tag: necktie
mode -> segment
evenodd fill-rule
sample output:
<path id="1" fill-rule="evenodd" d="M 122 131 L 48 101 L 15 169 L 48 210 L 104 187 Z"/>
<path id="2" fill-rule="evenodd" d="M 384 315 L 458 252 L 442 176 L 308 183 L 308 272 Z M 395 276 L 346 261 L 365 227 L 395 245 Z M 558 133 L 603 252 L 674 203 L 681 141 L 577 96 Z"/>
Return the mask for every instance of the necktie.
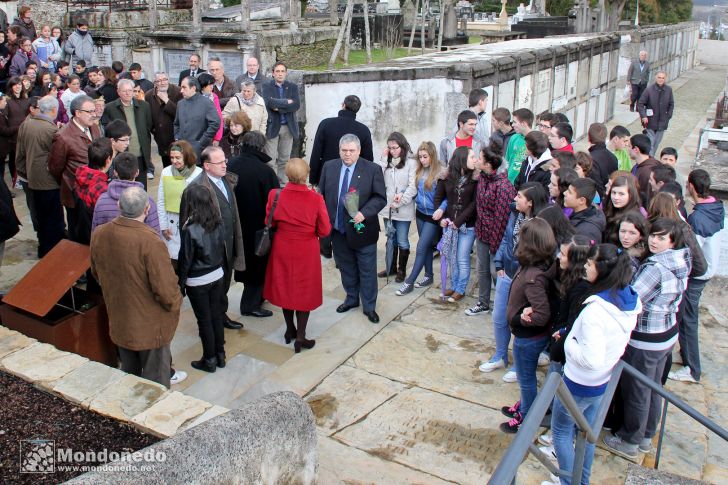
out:
<path id="1" fill-rule="evenodd" d="M 349 178 L 350 168 L 346 168 L 343 180 L 341 185 L 338 203 L 337 218 L 337 227 L 340 232 L 345 233 L 346 216 L 347 216 L 345 205 L 345 196 L 348 191 L 349 185 Z"/>
<path id="2" fill-rule="evenodd" d="M 196 76 L 196 71 L 191 71 L 190 76 L 191 74 L 191 77 L 195 78 Z"/>
<path id="3" fill-rule="evenodd" d="M 226 200 L 229 202 L 229 200 L 227 192 L 225 187 L 224 184 L 221 179 L 219 179 L 215 181 L 215 182 L 218 188 L 223 194 Z"/>

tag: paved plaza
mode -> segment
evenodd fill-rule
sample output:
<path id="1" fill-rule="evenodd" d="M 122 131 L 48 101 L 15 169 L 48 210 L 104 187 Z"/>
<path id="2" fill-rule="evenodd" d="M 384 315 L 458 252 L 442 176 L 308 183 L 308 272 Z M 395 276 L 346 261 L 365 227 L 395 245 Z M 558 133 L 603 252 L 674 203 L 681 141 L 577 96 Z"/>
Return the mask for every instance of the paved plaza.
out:
<path id="1" fill-rule="evenodd" d="M 466 317 L 464 310 L 475 303 L 473 288 L 459 304 L 443 303 L 439 298 L 439 286 L 416 290 L 403 297 L 394 295 L 400 284 L 381 279 L 377 309 L 382 323 L 373 326 L 357 307 L 342 315 L 334 312 L 345 296 L 333 260 L 323 259 L 324 305 L 312 313 L 307 336 L 317 340 L 315 348 L 298 354 L 282 340 L 285 328 L 281 310 L 265 305 L 275 313 L 269 318 L 242 317 L 237 308 L 243 285 L 234 283 L 229 293 L 230 317 L 245 324 L 244 330 L 225 330 L 228 365 L 211 375 L 192 369 L 189 363 L 202 355 L 195 317 L 186 299 L 172 347 L 174 367 L 188 372 L 189 378 L 172 389 L 232 410 L 273 391 L 292 390 L 308 401 L 315 415 L 319 436 L 319 484 L 414 483 L 484 484 L 513 437 L 499 432 L 498 425 L 505 420 L 499 408 L 519 399 L 518 385 L 502 382 L 503 369 L 484 375 L 477 367 L 493 353 L 494 343 L 490 316 Z M 728 313 L 724 305 L 728 294 L 728 280 L 714 277 L 702 297 L 701 336 L 704 376 L 700 386 L 670 381 L 667 388 L 723 426 L 728 425 Z M 728 483 L 728 445 L 671 407 L 660 469 L 711 483 Z M 680 170 L 686 175 L 694 156 L 698 132 L 726 81 L 726 66 L 703 64 L 670 84 L 675 88 L 676 112 L 662 146 L 674 146 L 680 150 Z M 7 242 L 5 257 L 0 273 L 0 291 L 6 291 L 36 263 L 36 243 L 22 192 L 17 191 L 16 210 L 24 225 L 20 234 Z M 624 483 L 628 462 L 598 448 L 591 478 L 594 484 Z M 521 466 L 519 483 L 533 484 L 548 479 L 548 471 L 531 457 Z M 638 120 L 621 104 L 610 126 L 620 123 L 637 133 Z M 380 239 L 379 269 L 384 268 L 384 238 Z M 157 177 L 150 185 L 150 193 L 156 196 Z M 414 244 L 417 236 L 414 227 L 409 241 Z M 645 456 L 644 465 L 649 465 L 655 457 Z"/>

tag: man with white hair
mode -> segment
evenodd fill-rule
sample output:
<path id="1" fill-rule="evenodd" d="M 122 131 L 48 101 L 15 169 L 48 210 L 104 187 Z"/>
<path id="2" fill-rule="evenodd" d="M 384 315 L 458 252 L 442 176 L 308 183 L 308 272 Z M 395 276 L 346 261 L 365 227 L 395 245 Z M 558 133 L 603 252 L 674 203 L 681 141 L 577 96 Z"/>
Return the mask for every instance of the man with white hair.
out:
<path id="1" fill-rule="evenodd" d="M 151 158 L 151 133 L 154 128 L 150 105 L 145 101 L 134 98 L 135 81 L 128 79 L 118 80 L 117 89 L 118 99 L 107 104 L 100 122 L 104 127 L 114 120 L 121 120 L 128 124 L 132 132 L 130 139 L 128 151 L 138 158 L 140 175 L 136 179 L 143 184 L 146 190 L 147 178 L 154 178 L 154 168 Z"/>
<path id="2" fill-rule="evenodd" d="M 109 318 L 109 332 L 111 340 L 117 345 L 123 371 L 145 378 L 169 387 L 172 374 L 170 344 L 178 324 L 182 297 L 166 246 L 155 231 L 144 223 L 150 208 L 148 194 L 140 187 L 130 187 L 122 193 L 119 200 L 120 216 L 108 223 L 100 226 L 92 233 L 90 245 L 92 273 L 101 286 Z"/>
<path id="3" fill-rule="evenodd" d="M 639 59 L 633 59 L 627 73 L 627 81 L 630 85 L 631 89 L 630 102 L 630 111 L 635 111 L 637 102 L 647 86 L 650 78 L 650 63 L 647 59 L 647 52 L 643 50 L 639 52 Z"/>
<path id="4" fill-rule="evenodd" d="M 45 96 L 38 101 L 38 113 L 29 115 L 19 128 L 17 136 L 16 163 L 18 172 L 27 175 L 27 189 L 25 193 L 29 209 L 36 212 L 38 247 L 38 257 L 42 258 L 63 238 L 65 226 L 60 197 L 60 184 L 48 171 L 47 165 L 54 134 L 58 131 L 55 121 L 60 103 L 55 96 Z"/>

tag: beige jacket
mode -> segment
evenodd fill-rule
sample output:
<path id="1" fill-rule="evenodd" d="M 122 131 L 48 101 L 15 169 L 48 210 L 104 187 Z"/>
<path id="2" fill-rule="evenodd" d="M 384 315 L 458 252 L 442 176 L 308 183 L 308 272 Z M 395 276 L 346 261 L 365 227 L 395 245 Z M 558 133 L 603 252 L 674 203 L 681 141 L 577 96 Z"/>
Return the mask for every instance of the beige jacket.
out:
<path id="1" fill-rule="evenodd" d="M 256 92 L 254 99 L 254 105 L 248 106 L 244 103 L 242 94 L 238 93 L 230 99 L 222 113 L 223 117 L 226 121 L 236 112 L 242 110 L 247 114 L 251 121 L 252 131 L 259 131 L 265 135 L 268 115 L 263 98 Z"/>

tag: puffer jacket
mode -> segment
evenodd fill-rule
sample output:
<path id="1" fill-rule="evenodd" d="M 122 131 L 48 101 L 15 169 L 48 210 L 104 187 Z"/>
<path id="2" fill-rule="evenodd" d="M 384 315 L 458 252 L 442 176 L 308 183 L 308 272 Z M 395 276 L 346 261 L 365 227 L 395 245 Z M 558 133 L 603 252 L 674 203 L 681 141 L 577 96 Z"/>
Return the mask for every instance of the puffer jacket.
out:
<path id="1" fill-rule="evenodd" d="M 118 206 L 118 202 L 123 191 L 131 187 L 137 187 L 144 188 L 141 182 L 115 179 L 108 184 L 108 190 L 99 197 L 94 208 L 92 223 L 91 227 L 92 231 L 98 226 L 109 222 L 121 214 Z M 149 196 L 149 211 L 144 221 L 144 223 L 161 235 L 157 206 L 153 199 Z"/>
<path id="2" fill-rule="evenodd" d="M 400 193 L 402 196 L 400 202 L 393 207 L 391 211 L 391 219 L 399 221 L 412 221 L 415 217 L 415 198 L 417 194 L 417 187 L 415 183 L 416 163 L 413 159 L 408 158 L 401 169 L 394 167 L 387 168 L 387 159 L 380 159 L 379 164 L 382 169 L 386 188 L 387 206 L 380 211 L 379 215 L 385 218 L 390 218 L 389 204 L 391 204 L 395 195 Z"/>

